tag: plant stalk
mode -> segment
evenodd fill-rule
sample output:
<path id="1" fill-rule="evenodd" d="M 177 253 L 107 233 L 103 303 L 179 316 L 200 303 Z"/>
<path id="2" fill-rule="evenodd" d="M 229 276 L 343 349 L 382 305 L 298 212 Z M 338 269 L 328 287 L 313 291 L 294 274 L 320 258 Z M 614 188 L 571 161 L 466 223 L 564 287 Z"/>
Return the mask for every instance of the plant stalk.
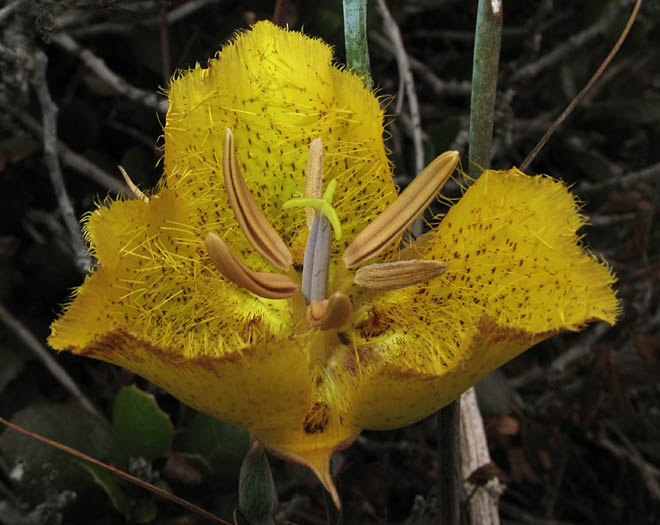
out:
<path id="1" fill-rule="evenodd" d="M 491 167 L 491 150 L 495 113 L 496 93 L 503 17 L 501 0 L 479 0 L 476 24 L 470 114 L 469 156 L 470 164 L 469 172 L 471 177 L 475 179 L 480 175 L 482 170 Z M 441 472 L 440 483 L 440 490 L 442 506 L 442 525 L 458 525 L 460 520 L 460 503 L 459 498 L 461 486 L 460 429 L 460 397 L 440 411 L 440 447 L 439 451 Z"/>
<path id="2" fill-rule="evenodd" d="M 366 86 L 371 88 L 372 84 L 367 37 L 367 13 L 366 0 L 343 0 L 344 29 L 346 54 L 346 66 L 348 70 L 353 72 L 363 78 Z"/>
<path id="3" fill-rule="evenodd" d="M 469 153 L 470 165 L 469 173 L 471 177 L 476 178 L 480 175 L 482 169 L 490 168 L 491 159 L 491 147 L 493 131 L 497 81 L 502 29 L 502 4 L 500 0 L 479 0 L 475 34 L 475 46 L 474 51 L 470 119 Z"/>

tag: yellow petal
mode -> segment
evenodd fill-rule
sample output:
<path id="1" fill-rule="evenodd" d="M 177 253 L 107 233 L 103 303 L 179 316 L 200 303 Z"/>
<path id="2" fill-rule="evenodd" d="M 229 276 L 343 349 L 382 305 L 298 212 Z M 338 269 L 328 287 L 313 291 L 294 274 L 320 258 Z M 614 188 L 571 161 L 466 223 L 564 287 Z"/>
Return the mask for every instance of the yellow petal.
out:
<path id="1" fill-rule="evenodd" d="M 136 200 L 114 203 L 109 207 L 101 207 L 89 216 L 85 230 L 101 265 L 76 293 L 75 301 L 67 308 L 65 314 L 53 324 L 53 333 L 60 334 L 50 342 L 57 349 L 73 346 L 84 347 L 96 337 L 114 329 L 128 330 L 158 347 L 179 351 L 182 356 L 219 356 L 255 341 L 269 343 L 291 334 L 296 300 L 271 300 L 259 298 L 224 279 L 215 268 L 208 257 L 203 238 L 195 235 L 183 203 L 169 188 L 163 188 L 147 202 Z"/>
<path id="2" fill-rule="evenodd" d="M 282 203 L 306 192 L 304 175 L 310 143 L 321 136 L 325 150 L 323 170 L 325 180 L 339 179 L 333 206 L 343 221 L 344 236 L 333 248 L 338 253 L 374 218 L 394 200 L 396 193 L 382 137 L 384 116 L 378 100 L 356 75 L 334 67 L 331 46 L 297 32 L 283 30 L 268 22 L 261 22 L 224 47 L 218 58 L 210 61 L 207 68 L 197 67 L 173 80 L 169 93 L 170 107 L 165 128 L 165 168 L 167 185 L 186 201 L 193 223 L 202 237 L 209 230 L 227 232 L 226 241 L 240 253 L 246 264 L 255 269 L 267 269 L 250 256 L 253 251 L 238 229 L 229 207 L 222 177 L 222 147 L 225 128 L 233 130 L 241 171 L 251 192 L 265 214 L 300 263 L 308 231 L 305 226 L 305 214 L 296 209 L 282 210 Z"/>
<path id="3" fill-rule="evenodd" d="M 447 272 L 428 283 L 382 294 L 364 293 L 355 297 L 353 323 L 356 370 L 337 374 L 338 404 L 346 407 L 348 422 L 366 428 L 393 428 L 413 422 L 442 407 L 491 371 L 540 341 L 560 331 L 578 329 L 588 322 L 599 320 L 614 323 L 619 309 L 618 301 L 611 287 L 614 279 L 608 268 L 583 250 L 576 231 L 583 224 L 574 199 L 562 183 L 546 177 L 529 177 L 516 170 L 504 172 L 486 171 L 452 208 L 436 230 L 424 236 L 402 253 L 403 258 L 448 261 Z"/>
<path id="4" fill-rule="evenodd" d="M 70 346 L 66 349 L 74 353 L 119 365 L 138 374 L 164 389 L 191 407 L 227 422 L 246 428 L 259 437 L 264 436 L 266 443 L 277 440 L 282 428 L 296 428 L 303 419 L 311 401 L 312 387 L 304 346 L 304 339 L 294 338 L 276 343 L 260 344 L 238 349 L 221 357 L 204 356 L 192 358 L 183 357 L 176 349 L 161 348 L 133 334 L 127 329 L 118 329 L 98 336 L 83 347 Z M 50 342 L 58 342 L 57 337 Z"/>

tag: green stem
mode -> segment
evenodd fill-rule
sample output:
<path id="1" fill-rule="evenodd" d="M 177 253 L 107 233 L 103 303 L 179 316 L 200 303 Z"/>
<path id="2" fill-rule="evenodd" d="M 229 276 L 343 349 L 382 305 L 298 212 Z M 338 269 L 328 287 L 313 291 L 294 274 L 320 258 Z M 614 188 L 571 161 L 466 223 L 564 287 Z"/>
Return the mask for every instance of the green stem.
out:
<path id="1" fill-rule="evenodd" d="M 347 69 L 355 73 L 363 78 L 366 85 L 371 88 L 372 83 L 367 38 L 367 15 L 366 0 L 343 0 L 344 27 Z"/>
<path id="2" fill-rule="evenodd" d="M 491 157 L 491 145 L 493 130 L 497 80 L 500 50 L 502 26 L 502 11 L 501 0 L 479 0 L 476 26 L 471 100 L 469 145 L 470 175 L 475 179 L 481 174 L 481 169 L 490 167 Z M 498 10 L 494 13 L 494 4 Z"/>

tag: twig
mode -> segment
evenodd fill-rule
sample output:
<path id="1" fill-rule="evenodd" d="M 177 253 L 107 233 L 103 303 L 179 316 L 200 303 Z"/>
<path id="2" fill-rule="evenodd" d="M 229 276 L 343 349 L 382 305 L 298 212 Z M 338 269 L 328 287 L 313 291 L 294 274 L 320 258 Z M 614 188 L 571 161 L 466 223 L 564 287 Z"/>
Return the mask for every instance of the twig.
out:
<path id="1" fill-rule="evenodd" d="M 67 145 L 58 140 L 57 144 L 60 157 L 64 165 L 88 177 L 106 189 L 115 193 L 119 193 L 124 189 L 124 185 L 117 179 L 82 156 L 70 149 Z M 12 113 L 28 130 L 41 139 L 43 138 L 43 128 L 31 116 L 26 113 Z M 3 109 L 12 110 L 3 106 Z"/>
<path id="2" fill-rule="evenodd" d="M 522 163 L 520 168 L 524 172 L 529 166 L 535 157 L 558 127 L 562 124 L 584 97 L 591 87 L 602 74 L 619 50 L 626 38 L 637 16 L 642 4 L 642 0 L 637 0 L 626 25 L 619 38 L 610 52 L 594 74 L 583 88 L 553 123 Z"/>
<path id="3" fill-rule="evenodd" d="M 271 18 L 272 22 L 276 25 L 281 27 L 285 27 L 285 19 L 287 4 L 287 0 L 276 0 L 273 14 Z"/>
<path id="4" fill-rule="evenodd" d="M 492 138 L 494 125 L 496 93 L 501 39 L 502 21 L 503 15 L 499 3 L 497 12 L 490 0 L 479 0 L 476 25 L 473 67 L 472 92 L 470 110 L 470 127 L 469 154 L 470 164 L 469 173 L 475 179 L 481 174 L 481 169 L 490 167 Z"/>
<path id="5" fill-rule="evenodd" d="M 622 177 L 616 177 L 603 182 L 595 183 L 591 183 L 586 181 L 580 182 L 577 188 L 577 193 L 602 191 L 617 188 L 629 188 L 637 185 L 643 182 L 651 182 L 660 175 L 660 162 L 637 171 L 632 172 Z"/>
<path id="6" fill-rule="evenodd" d="M 16 0 L 10 3 L 9 3 L 0 9 L 0 24 L 10 15 L 17 9 L 24 0 Z"/>
<path id="7" fill-rule="evenodd" d="M 76 450 L 70 447 L 44 437 L 12 423 L 1 417 L 0 422 L 12 429 L 73 456 L 98 466 L 108 471 L 117 477 L 141 487 L 163 498 L 173 502 L 187 509 L 199 514 L 209 520 L 227 525 L 231 524 L 205 510 L 154 485 L 144 481 L 123 471 Z"/>
<path id="8" fill-rule="evenodd" d="M 48 60 L 45 54 L 40 50 L 36 50 L 34 56 L 34 68 L 32 80 L 42 109 L 44 155 L 57 201 L 64 221 L 68 228 L 76 265 L 81 272 L 85 273 L 89 268 L 91 261 L 81 234 L 80 224 L 76 216 L 67 193 L 59 162 L 57 132 L 57 115 L 58 109 L 51 98 L 46 80 L 46 69 Z"/>
<path id="9" fill-rule="evenodd" d="M 189 0 L 173 10 L 168 14 L 167 21 L 171 25 L 182 20 L 201 9 L 214 4 L 220 3 L 220 0 Z"/>
<path id="10" fill-rule="evenodd" d="M 69 33 L 77 37 L 86 37 L 111 34 L 127 34 L 135 31 L 135 27 L 155 27 L 161 23 L 161 15 L 144 19 L 140 17 L 134 17 L 133 24 L 121 23 L 105 22 L 92 25 L 86 25 L 80 26 L 80 17 L 78 13 L 74 16 L 70 16 L 64 15 L 57 18 L 57 27 L 69 29 Z M 184 19 L 198 11 L 210 5 L 217 4 L 221 0 L 190 0 L 169 11 L 167 18 L 167 22 L 170 26 Z"/>
<path id="11" fill-rule="evenodd" d="M 72 38 L 68 34 L 60 32 L 53 36 L 52 41 L 67 51 L 73 54 L 82 60 L 94 73 L 111 87 L 118 93 L 151 109 L 159 110 L 161 107 L 159 100 L 155 93 L 143 90 L 133 86 L 110 69 L 103 60 L 95 55 L 88 49 L 82 47 Z"/>
<path id="12" fill-rule="evenodd" d="M 471 82 L 467 81 L 454 81 L 456 80 L 447 81 L 443 80 L 436 75 L 421 61 L 412 56 L 409 56 L 410 65 L 412 69 L 419 73 L 421 78 L 424 79 L 429 86 L 434 91 L 436 95 L 466 96 L 471 93 Z"/>
<path id="13" fill-rule="evenodd" d="M 427 66 L 421 61 L 410 55 L 408 57 L 411 69 L 419 73 L 421 79 L 424 80 L 435 93 L 437 95 L 465 96 L 470 94 L 472 84 L 468 81 L 445 81 L 440 78 Z M 379 31 L 369 31 L 369 38 L 379 46 L 384 51 L 389 53 L 391 46 L 391 42 L 383 35 Z"/>
<path id="14" fill-rule="evenodd" d="M 519 376 L 509 380 L 510 385 L 515 389 L 523 388 L 538 379 L 545 378 L 550 381 L 562 375 L 566 368 L 588 354 L 596 342 L 608 332 L 609 326 L 607 323 L 601 322 L 592 327 L 590 330 L 579 336 L 580 338 L 579 342 L 571 347 L 560 355 L 551 363 L 549 367 L 543 368 L 537 367 Z"/>
<path id="15" fill-rule="evenodd" d="M 514 82 L 529 79 L 537 75 L 544 70 L 560 62 L 571 53 L 599 35 L 605 30 L 618 14 L 620 6 L 620 3 L 614 3 L 598 21 L 588 28 L 572 36 L 565 42 L 559 45 L 553 50 L 536 61 L 526 65 L 514 73 L 510 79 Z"/>
<path id="16" fill-rule="evenodd" d="M 660 469 L 648 463 L 630 441 L 622 434 L 622 433 L 617 432 L 618 436 L 624 441 L 625 448 L 615 444 L 608 438 L 604 436 L 597 442 L 617 457 L 628 461 L 639 470 L 642 477 L 650 493 L 653 498 L 660 501 L 660 483 L 657 481 L 660 476 Z"/>
<path id="17" fill-rule="evenodd" d="M 471 388 L 461 396 L 461 437 L 462 477 L 465 481 L 477 469 L 491 462 L 483 422 L 477 402 L 475 391 Z M 493 478 L 482 487 L 477 488 L 469 502 L 470 516 L 470 523 L 482 525 L 496 525 L 500 523 L 498 508 L 499 499 L 505 487 L 497 478 Z M 466 493 L 471 493 L 475 488 L 470 482 L 464 481 Z"/>
<path id="18" fill-rule="evenodd" d="M 420 173 L 424 167 L 424 154 L 422 140 L 421 120 L 418 101 L 415 89 L 415 83 L 410 67 L 410 62 L 403 41 L 400 30 L 396 22 L 392 16 L 384 0 L 377 0 L 376 4 L 383 21 L 384 29 L 392 45 L 397 62 L 401 86 L 405 86 L 405 91 L 410 113 L 415 153 L 415 167 L 416 173 Z M 401 113 L 403 102 L 403 89 L 400 87 L 395 113 L 397 114 Z"/>
<path id="19" fill-rule="evenodd" d="M 35 338 L 33 334 L 24 327 L 19 320 L 14 317 L 1 303 L 0 305 L 0 319 L 36 356 L 53 376 L 78 402 L 81 406 L 90 412 L 100 417 L 102 415 L 85 396 L 74 381 L 62 367 L 57 362 L 46 348 Z"/>

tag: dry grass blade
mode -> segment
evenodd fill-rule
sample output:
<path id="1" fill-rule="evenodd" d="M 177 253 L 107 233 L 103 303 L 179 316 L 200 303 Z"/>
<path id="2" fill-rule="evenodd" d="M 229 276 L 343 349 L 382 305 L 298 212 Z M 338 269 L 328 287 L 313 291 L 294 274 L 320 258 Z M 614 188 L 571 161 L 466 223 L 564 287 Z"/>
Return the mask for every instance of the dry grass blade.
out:
<path id="1" fill-rule="evenodd" d="M 267 299 L 282 299 L 290 297 L 298 290 L 298 286 L 287 275 L 263 272 L 255 272 L 250 269 L 236 256 L 228 245 L 216 233 L 208 233 L 205 239 L 207 251 L 212 261 L 221 274 L 230 281 L 255 294 Z"/>
<path id="2" fill-rule="evenodd" d="M 598 69 L 579 93 L 553 123 L 533 149 L 524 160 L 520 166 L 521 171 L 526 171 L 533 160 L 556 130 L 572 112 L 584 97 L 608 66 L 621 47 L 627 36 L 637 16 L 642 4 L 642 0 L 637 0 L 635 5 L 626 25 L 619 38 L 610 52 Z"/>
<path id="3" fill-rule="evenodd" d="M 130 190 L 136 198 L 145 202 L 149 202 L 149 198 L 139 189 L 131 179 L 123 167 L 120 165 L 117 166 Z"/>
<path id="4" fill-rule="evenodd" d="M 286 271 L 292 263 L 292 257 L 287 247 L 261 210 L 249 190 L 242 176 L 238 162 L 232 132 L 228 128 L 225 133 L 223 155 L 223 174 L 228 198 L 236 219 L 244 234 L 255 250 L 276 267 Z"/>
<path id="5" fill-rule="evenodd" d="M 104 463 L 63 444 L 51 440 L 32 432 L 12 423 L 1 417 L 0 422 L 12 429 L 71 455 L 100 467 L 120 478 L 143 488 L 161 497 L 169 500 L 194 512 L 214 522 L 226 525 L 231 525 L 231 524 L 203 509 L 185 500 L 167 492 L 160 488 Z"/>
<path id="6" fill-rule="evenodd" d="M 449 151 L 440 155 L 423 170 L 417 177 L 385 211 L 362 231 L 347 248 L 342 257 L 344 262 L 348 268 L 353 268 L 378 255 L 384 250 L 419 217 L 436 196 L 455 169 L 460 155 L 457 151 Z"/>

